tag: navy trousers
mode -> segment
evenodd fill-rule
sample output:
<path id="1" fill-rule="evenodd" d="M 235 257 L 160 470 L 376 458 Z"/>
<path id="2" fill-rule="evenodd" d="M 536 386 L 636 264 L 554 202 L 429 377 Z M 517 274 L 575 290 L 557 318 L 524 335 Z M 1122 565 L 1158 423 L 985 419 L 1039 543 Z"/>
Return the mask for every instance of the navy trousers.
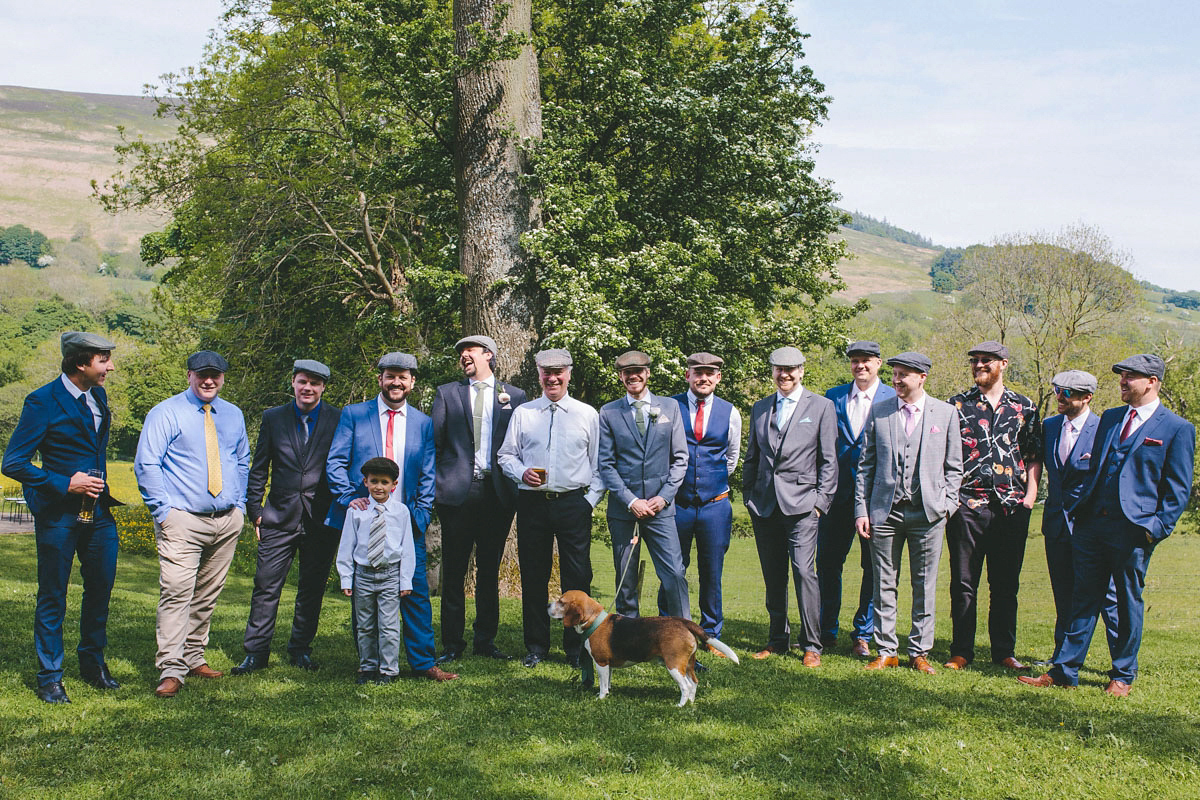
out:
<path id="1" fill-rule="evenodd" d="M 690 565 L 692 545 L 695 541 L 698 568 L 700 623 L 701 628 L 712 637 L 719 638 L 723 628 L 722 579 L 724 559 L 730 545 L 732 522 L 732 505 L 727 498 L 716 502 L 703 504 L 697 507 L 687 507 L 680 505 L 676 506 L 675 523 L 685 572 Z M 668 604 L 665 590 L 660 586 L 658 601 L 659 615 L 667 615 Z"/>
<path id="2" fill-rule="evenodd" d="M 1054 636 L 1055 647 L 1051 662 L 1056 660 L 1071 618 L 1074 581 L 1074 546 L 1070 535 L 1045 536 L 1045 549 L 1056 613 Z M 1111 655 L 1117 637 L 1117 602 L 1115 586 L 1110 579 L 1101 614 Z"/>

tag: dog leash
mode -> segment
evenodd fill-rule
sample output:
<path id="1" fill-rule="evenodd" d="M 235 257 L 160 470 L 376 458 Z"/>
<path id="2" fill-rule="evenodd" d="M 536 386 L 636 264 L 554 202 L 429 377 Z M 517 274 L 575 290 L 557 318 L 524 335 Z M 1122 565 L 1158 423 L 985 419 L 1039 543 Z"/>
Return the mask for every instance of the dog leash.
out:
<path id="1" fill-rule="evenodd" d="M 627 575 L 629 566 L 632 560 L 633 554 L 640 540 L 640 536 L 636 533 L 632 538 L 629 546 L 621 576 L 617 583 L 616 594 L 619 596 L 625 579 Z"/>

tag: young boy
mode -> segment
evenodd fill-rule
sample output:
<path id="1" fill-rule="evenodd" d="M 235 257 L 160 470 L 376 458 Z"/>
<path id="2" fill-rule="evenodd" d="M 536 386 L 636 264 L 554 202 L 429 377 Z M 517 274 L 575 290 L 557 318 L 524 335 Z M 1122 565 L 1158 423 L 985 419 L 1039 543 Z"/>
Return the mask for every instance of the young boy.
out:
<path id="1" fill-rule="evenodd" d="M 416 561 L 409 510 L 399 497 L 392 497 L 399 478 L 399 467 L 392 459 L 377 457 L 364 462 L 361 471 L 372 502 L 366 510 L 347 509 L 336 563 L 343 593 L 353 600 L 360 666 L 356 683 L 364 684 L 371 680 L 378 684 L 392 683 L 399 670 L 400 633 L 400 597 L 411 594 Z"/>

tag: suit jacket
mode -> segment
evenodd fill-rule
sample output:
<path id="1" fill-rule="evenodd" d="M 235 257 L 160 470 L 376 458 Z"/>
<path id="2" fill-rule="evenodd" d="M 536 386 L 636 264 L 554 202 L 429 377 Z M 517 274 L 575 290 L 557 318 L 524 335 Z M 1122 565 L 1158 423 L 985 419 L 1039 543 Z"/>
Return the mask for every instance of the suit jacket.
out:
<path id="1" fill-rule="evenodd" d="M 368 459 L 385 454 L 380 427 L 380 402 L 377 398 L 349 405 L 343 409 L 332 439 L 326 466 L 328 482 L 333 498 L 325 525 L 342 530 L 348 503 L 356 497 L 364 497 L 368 494 L 361 475 L 361 467 Z M 435 493 L 435 452 L 432 420 L 410 404 L 406 404 L 405 450 L 400 465 L 403 482 L 403 501 L 412 514 L 415 531 L 423 536 L 431 517 Z"/>
<path id="2" fill-rule="evenodd" d="M 263 527 L 281 530 L 299 530 L 305 518 L 322 522 L 328 513 L 332 498 L 326 475 L 326 462 L 333 435 L 340 418 L 341 408 L 322 402 L 308 445 L 303 444 L 298 429 L 294 402 L 264 410 L 247 483 L 247 515 L 252 522 L 261 518 Z M 269 480 L 270 490 L 264 503 L 263 495 Z"/>
<path id="3" fill-rule="evenodd" d="M 436 452 L 436 503 L 457 507 L 465 502 L 474 474 L 474 450 L 473 407 L 471 402 L 469 381 L 465 379 L 437 387 L 432 409 L 432 419 Z M 497 464 L 497 453 L 504 440 L 513 409 L 526 402 L 527 398 L 523 390 L 496 380 L 493 401 L 490 448 L 491 480 L 497 495 L 509 509 L 515 505 L 517 488 L 514 482 L 506 476 Z M 498 398 L 502 391 L 511 396 L 508 403 L 500 404 Z"/>
<path id="4" fill-rule="evenodd" d="M 85 419 L 80 405 L 64 387 L 60 376 L 26 396 L 19 421 L 8 442 L 0 469 L 4 475 L 20 482 L 30 511 L 48 523 L 79 513 L 83 496 L 67 493 L 71 478 L 76 472 L 86 472 L 91 469 L 106 470 L 106 451 L 111 423 L 105 388 L 98 386 L 90 389 L 102 413 L 101 428 L 96 431 L 90 411 Z M 121 505 L 105 489 L 98 502 L 103 506 Z M 40 452 L 42 463 L 40 467 L 31 462 L 35 452 Z"/>
<path id="5" fill-rule="evenodd" d="M 1043 535 L 1050 539 L 1058 539 L 1071 534 L 1071 524 L 1064 509 L 1074 505 L 1094 473 L 1092 453 L 1100 419 L 1097 415 L 1089 411 L 1066 463 L 1059 462 L 1058 445 L 1065 418 L 1062 414 L 1049 417 L 1043 424 L 1044 447 L 1044 471 L 1047 481 L 1047 488 L 1042 525 Z"/>
<path id="6" fill-rule="evenodd" d="M 635 500 L 661 496 L 668 504 L 655 516 L 670 517 L 675 515 L 674 498 L 684 479 L 688 463 L 687 443 L 679 403 L 670 398 L 649 395 L 650 403 L 647 407 L 647 432 L 644 437 L 638 432 L 631 406 L 625 396 L 600 408 L 599 423 L 598 469 L 605 488 L 611 493 L 606 515 L 616 519 L 637 519 L 628 506 Z"/>
<path id="7" fill-rule="evenodd" d="M 848 404 L 851 393 L 855 386 L 853 382 L 830 388 L 824 396 L 833 402 L 837 421 L 837 437 L 836 446 L 839 475 L 835 503 L 851 502 L 854 498 L 857 470 L 865 433 L 865 424 L 856 437 L 853 433 L 848 415 Z M 896 397 L 896 392 L 892 387 L 880 382 L 872 404 Z"/>
<path id="8" fill-rule="evenodd" d="M 1187 504 L 1192 484 L 1196 433 L 1194 425 L 1161 405 L 1132 435 L 1134 439 L 1120 469 L 1118 479 L 1120 508 L 1129 521 L 1145 529 L 1156 542 L 1170 535 Z M 1066 510 L 1074 519 L 1093 505 L 1098 505 L 1097 489 L 1103 483 L 1108 460 L 1117 445 L 1128 407 L 1123 405 L 1105 411 L 1100 420 L 1091 457 L 1095 463 L 1092 476 L 1076 502 Z"/>
<path id="9" fill-rule="evenodd" d="M 864 441 L 857 471 L 855 497 L 855 517 L 868 517 L 872 526 L 886 524 L 903 477 L 903 452 L 907 438 L 904 432 L 905 419 L 897 398 L 875 403 L 870 410 L 863 430 Z M 917 473 L 926 519 L 931 523 L 950 516 L 958 507 L 958 495 L 963 476 L 963 457 L 958 413 L 954 406 L 927 395 L 919 429 L 921 436 Z"/>
<path id="10" fill-rule="evenodd" d="M 839 471 L 836 453 L 836 415 L 831 401 L 804 388 L 785 428 L 775 444 L 772 428 L 776 413 L 776 392 L 760 400 L 752 407 L 749 439 L 743 464 L 743 483 L 744 501 L 751 512 L 760 517 L 769 517 L 776 508 L 786 515 L 806 514 L 815 509 L 823 514 L 829 510 L 836 492 Z"/>

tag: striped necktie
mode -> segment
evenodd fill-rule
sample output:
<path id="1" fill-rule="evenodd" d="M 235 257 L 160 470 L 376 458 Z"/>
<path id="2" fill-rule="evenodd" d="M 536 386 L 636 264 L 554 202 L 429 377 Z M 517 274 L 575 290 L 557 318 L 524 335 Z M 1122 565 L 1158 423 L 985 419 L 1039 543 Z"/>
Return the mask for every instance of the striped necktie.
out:
<path id="1" fill-rule="evenodd" d="M 387 562 L 385 551 L 386 547 L 386 531 L 387 527 L 385 515 L 385 506 L 376 503 L 375 508 L 376 514 L 372 521 L 369 533 L 367 552 L 367 557 L 371 566 L 377 568 L 384 566 Z"/>

